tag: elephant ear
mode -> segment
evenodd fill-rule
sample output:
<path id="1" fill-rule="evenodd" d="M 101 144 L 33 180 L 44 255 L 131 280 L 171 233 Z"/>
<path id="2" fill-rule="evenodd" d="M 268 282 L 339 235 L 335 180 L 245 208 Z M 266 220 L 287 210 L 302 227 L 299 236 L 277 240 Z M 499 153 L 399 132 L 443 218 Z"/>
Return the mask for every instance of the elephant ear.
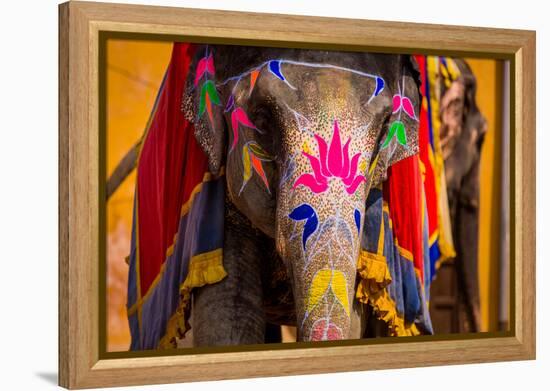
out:
<path id="1" fill-rule="evenodd" d="M 391 90 L 392 97 L 390 114 L 382 130 L 380 141 L 376 155 L 372 163 L 373 177 L 372 184 L 376 185 L 385 180 L 388 168 L 397 162 L 418 153 L 418 135 L 421 97 L 420 88 L 421 84 L 420 73 L 415 59 L 408 55 L 398 56 L 399 70 L 393 84 L 388 86 Z"/>
<path id="2" fill-rule="evenodd" d="M 225 124 L 221 97 L 216 82 L 215 55 L 215 48 L 208 46 L 199 46 L 196 51 L 186 83 L 182 99 L 182 110 L 187 120 L 193 123 L 195 127 L 195 138 L 209 159 L 209 169 L 212 174 L 217 175 L 223 165 L 225 150 Z"/>

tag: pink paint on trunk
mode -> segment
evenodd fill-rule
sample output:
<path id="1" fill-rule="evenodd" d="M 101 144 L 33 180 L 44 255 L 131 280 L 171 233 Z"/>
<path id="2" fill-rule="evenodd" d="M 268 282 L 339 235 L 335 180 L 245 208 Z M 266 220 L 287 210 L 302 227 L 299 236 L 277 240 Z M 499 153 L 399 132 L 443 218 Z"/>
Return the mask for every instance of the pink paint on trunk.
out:
<path id="1" fill-rule="evenodd" d="M 310 340 L 313 341 L 339 340 L 343 339 L 342 331 L 333 323 L 329 320 L 325 319 L 320 319 L 313 324 L 310 335 Z"/>

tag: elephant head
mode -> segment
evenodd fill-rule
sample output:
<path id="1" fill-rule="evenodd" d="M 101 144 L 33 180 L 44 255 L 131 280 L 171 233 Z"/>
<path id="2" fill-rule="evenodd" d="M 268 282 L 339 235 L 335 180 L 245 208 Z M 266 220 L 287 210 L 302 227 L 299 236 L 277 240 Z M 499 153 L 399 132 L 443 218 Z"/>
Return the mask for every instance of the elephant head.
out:
<path id="1" fill-rule="evenodd" d="M 197 49 L 183 102 L 183 109 L 188 119 L 195 123 L 196 137 L 209 158 L 210 171 L 216 173 L 225 167 L 228 196 L 234 205 L 260 230 L 275 239 L 277 251 L 285 263 L 292 281 L 295 300 L 299 340 L 349 339 L 351 313 L 356 281 L 356 261 L 359 254 L 366 199 L 370 188 L 382 182 L 389 164 L 416 153 L 417 117 L 419 100 L 418 75 L 409 56 L 233 46 L 208 46 Z"/>
<path id="2" fill-rule="evenodd" d="M 481 148 L 487 128 L 487 123 L 476 104 L 476 79 L 467 63 L 460 59 L 453 59 L 459 71 L 459 75 L 455 80 L 451 80 L 447 83 L 440 83 L 441 89 L 439 93 L 441 100 L 440 112 L 441 124 L 440 132 L 442 152 L 445 163 L 445 171 L 449 197 L 450 210 L 453 215 L 456 202 L 464 202 L 477 209 L 479 187 L 478 173 Z"/>

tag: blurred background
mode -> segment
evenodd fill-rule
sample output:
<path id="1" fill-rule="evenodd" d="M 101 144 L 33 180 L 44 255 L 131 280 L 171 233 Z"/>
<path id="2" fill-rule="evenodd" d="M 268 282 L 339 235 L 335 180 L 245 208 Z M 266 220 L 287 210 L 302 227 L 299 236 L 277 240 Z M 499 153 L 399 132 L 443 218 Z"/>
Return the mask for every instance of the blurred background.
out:
<path id="1" fill-rule="evenodd" d="M 507 171 L 509 136 L 503 129 L 508 129 L 507 87 L 503 80 L 507 80 L 508 66 L 504 62 L 490 59 L 469 59 L 465 59 L 477 79 L 477 105 L 487 121 L 487 131 L 482 149 L 480 167 L 479 230 L 478 268 L 479 277 L 479 331 L 497 331 L 507 329 L 509 317 L 508 305 L 509 289 L 508 258 L 508 191 L 509 185 Z M 108 40 L 107 45 L 107 174 L 108 178 L 119 162 L 134 145 L 142 135 L 171 54 L 172 44 L 168 42 L 157 42 L 122 40 Z M 130 337 L 126 313 L 126 296 L 128 268 L 124 258 L 129 254 L 135 174 L 131 173 L 107 201 L 107 351 L 127 351 L 130 343 Z M 435 333 L 456 333 L 470 331 L 460 300 L 460 290 L 456 283 L 456 271 L 452 262 L 442 265 L 432 286 L 430 306 Z"/>

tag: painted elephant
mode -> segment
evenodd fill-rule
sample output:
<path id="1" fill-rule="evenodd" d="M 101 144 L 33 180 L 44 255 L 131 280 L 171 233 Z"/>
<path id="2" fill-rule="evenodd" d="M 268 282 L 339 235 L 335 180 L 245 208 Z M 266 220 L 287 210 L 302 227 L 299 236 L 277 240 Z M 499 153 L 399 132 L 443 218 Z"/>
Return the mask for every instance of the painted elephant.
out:
<path id="1" fill-rule="evenodd" d="M 478 264 L 479 189 L 479 176 L 481 149 L 488 124 L 476 104 L 476 79 L 467 63 L 460 59 L 453 59 L 460 75 L 447 83 L 441 83 L 441 100 L 440 107 L 441 125 L 440 132 L 442 152 L 445 163 L 445 172 L 448 192 L 449 206 L 454 241 L 457 253 L 455 263 L 461 300 L 466 309 L 467 331 L 474 332 L 479 330 L 480 322 Z"/>
<path id="2" fill-rule="evenodd" d="M 193 290 L 193 339 L 197 346 L 264 343 L 266 322 L 297 325 L 299 341 L 333 340 L 363 337 L 362 309 L 355 299 L 357 272 L 356 267 L 364 221 L 365 205 L 369 190 L 384 179 L 387 168 L 393 163 L 417 152 L 417 113 L 420 100 L 418 74 L 410 55 L 398 55 L 233 46 L 198 46 L 190 68 L 181 108 L 188 120 L 194 123 L 196 139 L 208 157 L 209 169 L 213 175 L 225 172 L 226 194 L 223 266 L 228 274 L 222 281 Z"/>

